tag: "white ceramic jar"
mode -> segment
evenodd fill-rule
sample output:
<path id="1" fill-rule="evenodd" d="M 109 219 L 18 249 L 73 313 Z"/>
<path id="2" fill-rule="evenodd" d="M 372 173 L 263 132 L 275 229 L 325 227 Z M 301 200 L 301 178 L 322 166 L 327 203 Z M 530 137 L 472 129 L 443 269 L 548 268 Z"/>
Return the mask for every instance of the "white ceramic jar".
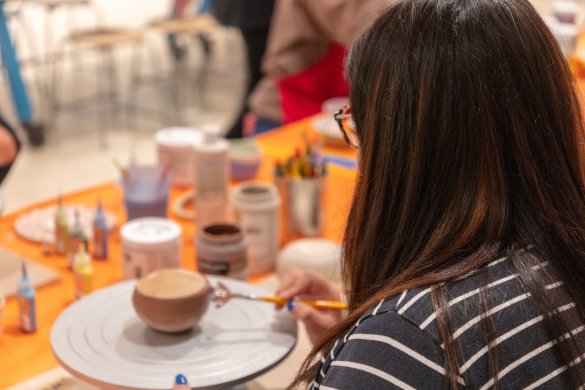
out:
<path id="1" fill-rule="evenodd" d="M 248 274 L 253 276 L 273 271 L 275 267 L 280 241 L 280 213 L 279 209 L 281 202 L 277 187 L 271 183 L 248 181 L 240 184 L 233 189 L 232 195 L 233 215 L 241 227 L 248 243 Z"/>
<path id="2" fill-rule="evenodd" d="M 169 165 L 172 173 L 171 179 L 173 185 L 186 186 L 190 186 L 194 185 L 195 177 L 195 160 L 193 146 L 203 140 L 203 135 L 201 131 L 194 128 L 184 127 L 172 127 L 168 128 L 164 128 L 156 132 L 155 137 L 157 148 L 159 164 L 163 166 Z"/>
<path id="3" fill-rule="evenodd" d="M 135 219 L 123 225 L 120 231 L 123 254 L 124 279 L 140 278 L 155 270 L 162 268 L 175 268 L 180 267 L 181 259 L 182 233 L 180 225 L 173 221 L 163 218 L 150 217 Z"/>

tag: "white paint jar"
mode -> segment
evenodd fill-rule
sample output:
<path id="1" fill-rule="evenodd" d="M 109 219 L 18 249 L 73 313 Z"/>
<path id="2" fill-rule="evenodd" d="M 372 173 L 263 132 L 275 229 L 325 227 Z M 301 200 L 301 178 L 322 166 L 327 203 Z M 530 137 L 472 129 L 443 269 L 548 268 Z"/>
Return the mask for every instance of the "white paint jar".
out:
<path id="1" fill-rule="evenodd" d="M 253 276 L 273 271 L 275 267 L 280 241 L 280 213 L 279 209 L 281 201 L 277 187 L 271 183 L 250 181 L 242 183 L 234 188 L 232 194 L 232 200 L 234 217 L 241 227 L 248 244 L 248 274 Z"/>
<path id="2" fill-rule="evenodd" d="M 184 186 L 190 186 L 194 185 L 195 177 L 195 160 L 193 146 L 203 140 L 203 135 L 201 131 L 194 128 L 184 127 L 171 127 L 169 128 L 164 128 L 156 132 L 155 136 L 155 140 L 157 147 L 159 164 L 163 166 L 169 165 L 172 173 L 171 179 L 173 185 Z"/>
<path id="3" fill-rule="evenodd" d="M 155 270 L 163 268 L 179 268 L 181 262 L 182 228 L 175 222 L 164 218 L 152 217 L 135 219 L 123 225 L 120 232 L 123 254 L 123 271 L 124 279 L 140 278 Z"/>

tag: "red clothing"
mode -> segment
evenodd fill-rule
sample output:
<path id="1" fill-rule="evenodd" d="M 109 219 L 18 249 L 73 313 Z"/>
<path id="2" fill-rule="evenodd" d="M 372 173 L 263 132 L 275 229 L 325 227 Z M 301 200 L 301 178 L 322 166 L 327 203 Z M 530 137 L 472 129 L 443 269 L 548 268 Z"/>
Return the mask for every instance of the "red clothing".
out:
<path id="1" fill-rule="evenodd" d="M 344 74 L 344 68 L 345 48 L 339 44 L 333 43 L 323 58 L 311 66 L 295 74 L 281 78 L 277 82 L 280 95 L 284 123 L 290 123 L 320 112 L 322 103 L 329 98 L 347 96 L 349 92 L 349 86 Z"/>

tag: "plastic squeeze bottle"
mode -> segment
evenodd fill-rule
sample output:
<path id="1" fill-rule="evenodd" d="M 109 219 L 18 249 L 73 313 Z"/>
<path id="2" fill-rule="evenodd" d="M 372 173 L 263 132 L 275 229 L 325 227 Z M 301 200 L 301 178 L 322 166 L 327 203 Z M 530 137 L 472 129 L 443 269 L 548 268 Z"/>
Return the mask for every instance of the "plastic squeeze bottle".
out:
<path id="1" fill-rule="evenodd" d="M 82 245 L 87 252 L 87 242 L 88 240 L 85 234 L 79 211 L 76 209 L 74 223 L 71 228 L 69 232 L 69 247 L 68 251 L 69 263 L 69 268 L 71 269 L 73 265 L 73 261 L 79 247 Z"/>
<path id="2" fill-rule="evenodd" d="M 93 257 L 96 259 L 106 259 L 108 256 L 108 231 L 107 222 L 101 201 L 98 201 L 98 203 L 94 217 L 93 224 Z"/>
<path id="3" fill-rule="evenodd" d="M 224 138 L 219 136 L 219 128 L 208 125 L 203 128 L 204 132 L 204 138 L 202 142 L 198 143 L 193 146 L 195 159 L 195 178 L 197 198 L 196 221 L 199 227 L 210 222 L 225 221 L 227 217 L 228 199 L 228 186 L 230 177 L 228 156 L 229 148 L 229 142 Z"/>
<path id="4" fill-rule="evenodd" d="M 57 202 L 57 207 L 55 213 L 55 249 L 57 253 L 61 255 L 65 255 L 68 250 L 68 239 L 69 235 L 68 226 L 67 216 L 65 210 L 63 206 L 62 198 L 59 194 Z"/>
<path id="5" fill-rule="evenodd" d="M 19 310 L 19 321 L 21 330 L 27 333 L 32 333 L 37 330 L 36 315 L 36 307 L 35 290 L 28 276 L 27 270 L 25 262 L 22 262 L 22 269 L 21 278 L 17 287 L 17 298 Z"/>
<path id="6" fill-rule="evenodd" d="M 74 257 L 73 264 L 73 270 L 75 279 L 76 293 L 76 298 L 78 299 L 93 292 L 93 270 L 91 258 L 83 245 L 80 245 Z"/>

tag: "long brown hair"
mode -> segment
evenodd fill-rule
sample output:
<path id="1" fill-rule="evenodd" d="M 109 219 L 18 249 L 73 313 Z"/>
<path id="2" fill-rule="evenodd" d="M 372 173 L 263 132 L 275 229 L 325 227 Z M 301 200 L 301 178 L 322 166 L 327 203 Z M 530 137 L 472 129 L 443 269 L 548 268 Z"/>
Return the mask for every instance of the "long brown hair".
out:
<path id="1" fill-rule="evenodd" d="M 353 44 L 348 57 L 347 72 L 351 87 L 352 111 L 359 139 L 360 165 L 357 184 L 345 232 L 343 273 L 350 314 L 316 344 L 292 387 L 313 376 L 316 356 L 327 351 L 335 340 L 345 333 L 367 309 L 382 299 L 407 289 L 449 281 L 477 269 L 498 256 L 509 256 L 542 313 L 549 313 L 554 306 L 543 290 L 552 279 L 562 279 L 582 318 L 585 307 L 585 199 L 583 125 L 573 79 L 559 47 L 541 18 L 527 0 L 402 0 L 391 7 Z M 438 322 L 445 345 L 445 363 L 452 379 L 457 369 L 457 350 L 449 341 L 448 309 L 439 312 Z M 528 246 L 541 258 L 553 265 L 554 275 L 547 271 L 532 272 L 533 256 L 523 255 L 518 249 Z M 570 329 L 561 320 L 548 318 L 547 330 L 562 335 Z M 432 293 L 434 307 L 445 308 L 446 293 L 439 288 Z M 568 364 L 573 354 L 558 348 L 561 360 Z"/>

